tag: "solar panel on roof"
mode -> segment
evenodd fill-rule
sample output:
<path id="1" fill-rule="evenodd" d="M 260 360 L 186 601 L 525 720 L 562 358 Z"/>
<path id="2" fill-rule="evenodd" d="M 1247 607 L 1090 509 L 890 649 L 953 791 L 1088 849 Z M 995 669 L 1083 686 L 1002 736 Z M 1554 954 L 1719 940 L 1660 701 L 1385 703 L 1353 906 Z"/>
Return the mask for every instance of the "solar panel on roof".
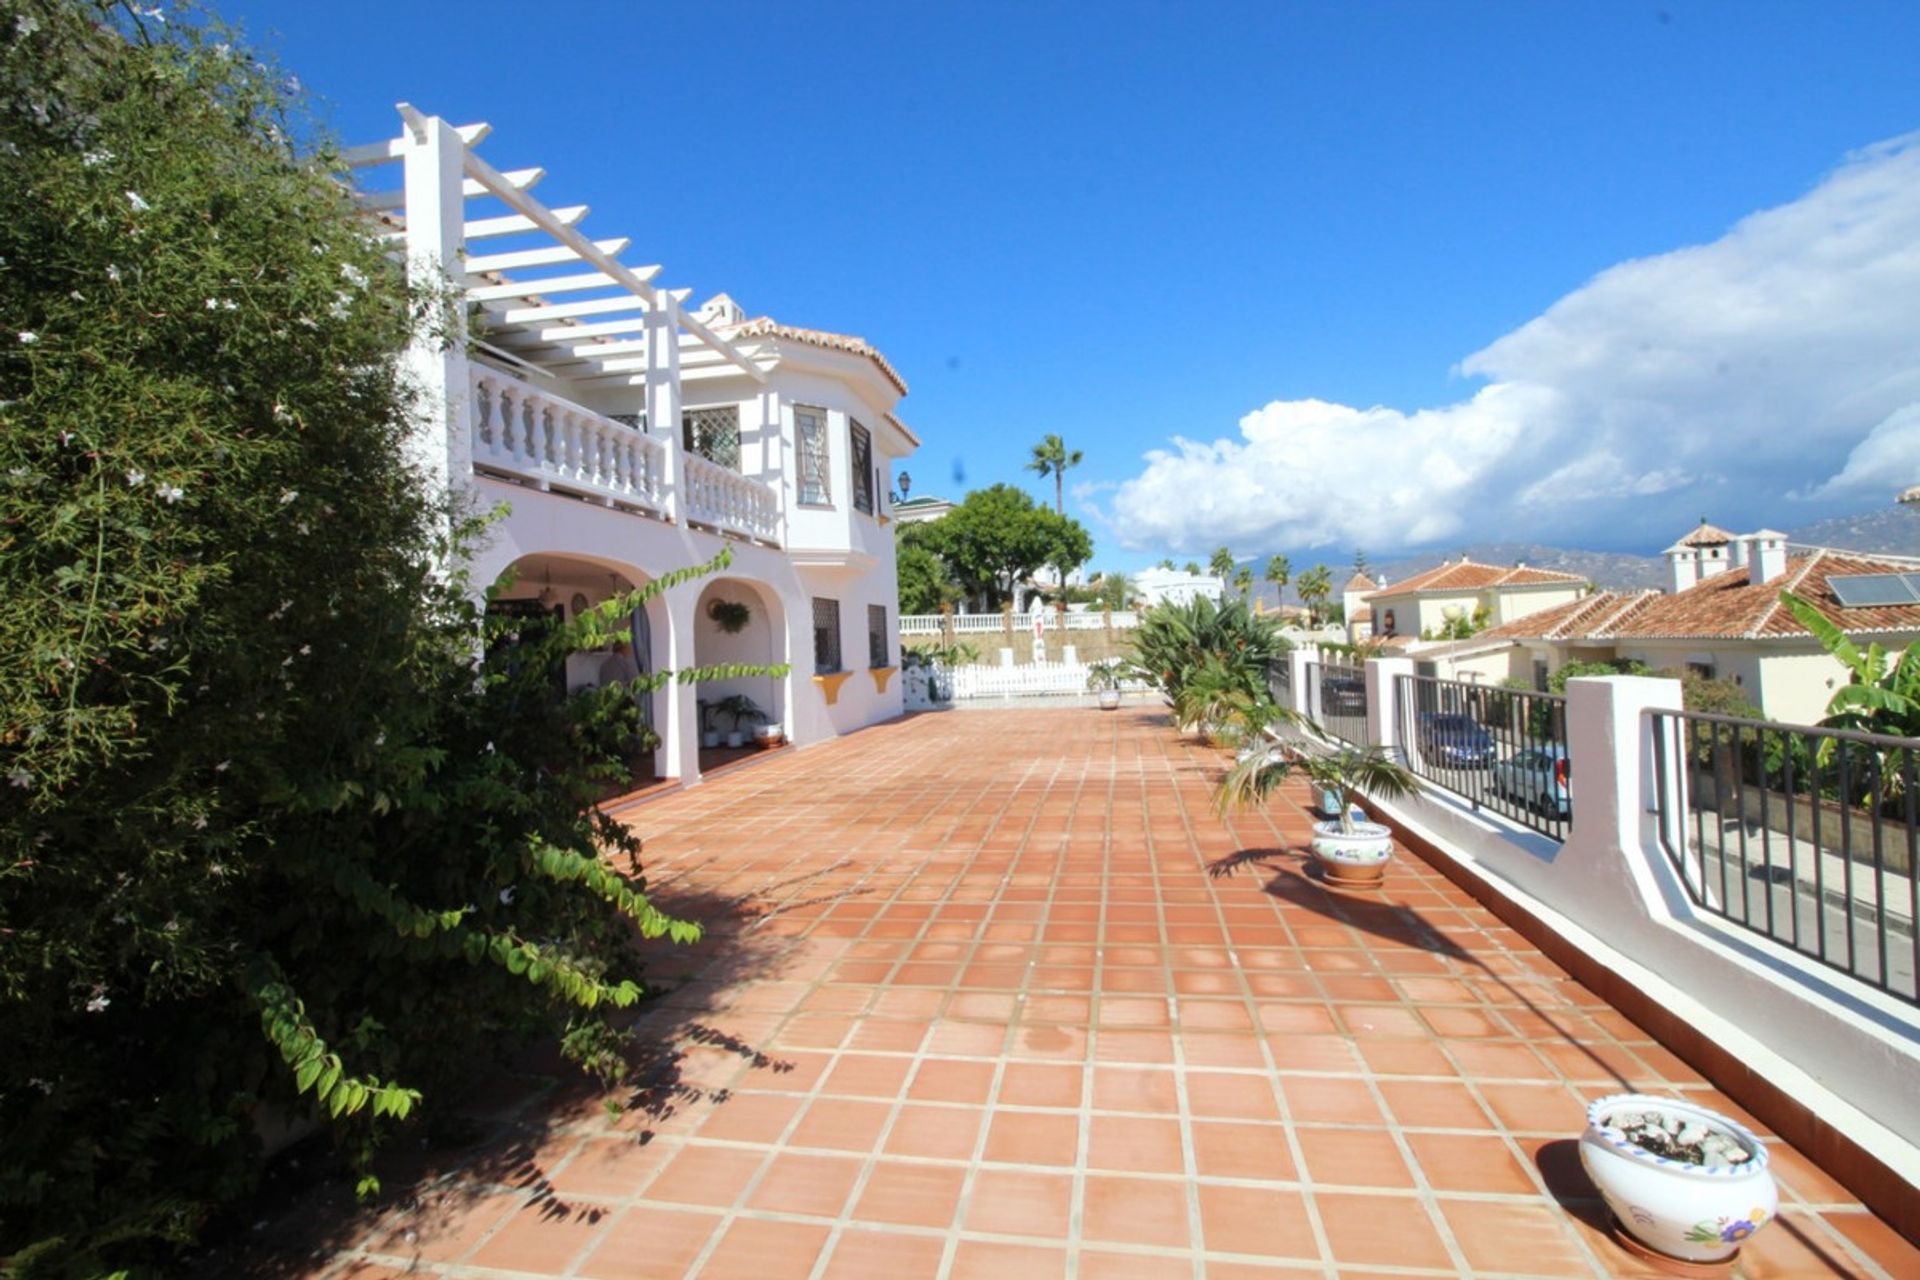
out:
<path id="1" fill-rule="evenodd" d="M 1897 573 L 1835 576 L 1827 580 L 1839 604 L 1844 607 L 1900 606 L 1920 603 L 1920 573 Z"/>

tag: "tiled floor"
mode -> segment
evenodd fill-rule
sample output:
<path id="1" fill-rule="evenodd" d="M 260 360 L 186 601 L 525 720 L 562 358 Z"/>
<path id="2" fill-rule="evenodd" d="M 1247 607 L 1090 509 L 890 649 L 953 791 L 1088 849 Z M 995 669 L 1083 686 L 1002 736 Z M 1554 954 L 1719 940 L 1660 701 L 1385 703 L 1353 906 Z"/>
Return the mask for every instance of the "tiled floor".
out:
<path id="1" fill-rule="evenodd" d="M 579 1086 L 500 1092 L 497 1136 L 441 1168 L 416 1202 L 340 1228 L 304 1274 L 365 1280 L 396 1275 L 712 1278 L 1189 1278 L 1421 1276 L 1632 1276 L 1648 1273 L 1610 1241 L 1574 1150 L 1585 1099 L 1624 1088 L 1679 1092 L 1739 1116 L 1740 1110 L 1421 862 L 1401 854 L 1382 893 L 1340 894 L 1307 877 L 1296 854 L 1309 820 L 1291 799 L 1224 823 L 1209 808 L 1217 755 L 1182 743 L 1151 708 L 928 715 L 756 765 L 633 809 L 658 899 L 710 928 L 699 947 L 660 958 L 651 973 L 678 986 L 639 1025 L 657 1051 L 655 1079 L 618 1118 Z M 1920 1276 L 1920 1255 L 1791 1149 L 1774 1144 L 1784 1213 L 1746 1248 L 1739 1275 L 1757 1277 Z"/>

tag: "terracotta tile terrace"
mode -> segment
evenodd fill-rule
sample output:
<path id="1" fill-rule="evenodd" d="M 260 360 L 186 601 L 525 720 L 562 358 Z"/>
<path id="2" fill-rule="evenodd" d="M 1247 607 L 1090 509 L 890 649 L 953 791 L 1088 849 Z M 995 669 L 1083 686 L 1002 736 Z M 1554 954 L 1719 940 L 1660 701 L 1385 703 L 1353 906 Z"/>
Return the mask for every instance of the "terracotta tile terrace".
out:
<path id="1" fill-rule="evenodd" d="M 1614 1242 L 1575 1152 L 1587 1099 L 1627 1089 L 1680 1094 L 1748 1121 L 1741 1109 L 1430 867 L 1402 851 L 1379 893 L 1336 892 L 1306 874 L 1304 790 L 1225 822 L 1210 807 L 1221 754 L 1180 740 L 1155 708 L 926 714 L 806 751 L 790 752 L 631 808 L 657 899 L 709 928 L 698 947 L 660 953 L 648 972 L 671 990 L 638 1023 L 654 1074 L 624 1115 L 610 1116 L 586 1086 L 507 1080 L 488 1104 L 489 1138 L 429 1164 L 417 1197 L 370 1218 L 347 1215 L 297 1273 L 336 1280 L 397 1276 L 649 1278 L 1176 1278 L 1655 1275 Z M 1920 1254 L 1794 1149 L 1755 1126 L 1772 1144 L 1782 1215 L 1743 1249 L 1736 1276 L 1920 1276 Z"/>

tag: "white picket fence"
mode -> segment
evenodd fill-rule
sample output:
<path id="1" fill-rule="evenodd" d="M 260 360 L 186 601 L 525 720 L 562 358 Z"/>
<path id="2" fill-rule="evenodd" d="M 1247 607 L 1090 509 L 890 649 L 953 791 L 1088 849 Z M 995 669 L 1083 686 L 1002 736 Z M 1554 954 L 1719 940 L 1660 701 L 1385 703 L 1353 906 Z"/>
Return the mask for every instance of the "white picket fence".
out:
<path id="1" fill-rule="evenodd" d="M 1094 611 L 1060 613 L 1055 609 L 1011 615 L 1015 635 L 1031 635 L 1037 616 L 1047 632 L 1061 630 L 1063 618 L 1066 631 L 1103 630 L 1107 624 L 1107 615 Z M 956 634 L 1005 633 L 1006 615 L 999 613 L 953 615 L 952 620 Z M 898 632 L 902 635 L 934 635 L 942 633 L 944 616 L 940 614 L 900 615 Z M 1131 629 L 1139 625 L 1136 611 L 1117 611 L 1111 614 L 1111 625 L 1118 629 Z"/>
<path id="2" fill-rule="evenodd" d="M 954 699 L 1033 696 L 1087 693 L 1088 665 L 1084 663 L 1034 662 L 1022 665 L 973 664 L 956 667 L 948 674 Z M 1127 681 L 1122 683 L 1122 689 L 1131 691 L 1147 688 L 1143 683 Z"/>

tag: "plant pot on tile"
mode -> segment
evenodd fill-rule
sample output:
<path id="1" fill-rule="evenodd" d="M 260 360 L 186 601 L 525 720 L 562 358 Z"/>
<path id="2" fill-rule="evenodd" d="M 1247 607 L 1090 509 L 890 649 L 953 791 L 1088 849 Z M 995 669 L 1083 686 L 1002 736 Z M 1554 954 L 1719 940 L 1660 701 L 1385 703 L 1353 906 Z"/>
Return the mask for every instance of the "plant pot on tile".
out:
<path id="1" fill-rule="evenodd" d="M 1087 688 L 1096 694 L 1098 707 L 1103 711 L 1117 710 L 1121 701 L 1120 681 L 1124 673 L 1124 664 L 1117 660 L 1108 660 L 1090 664 L 1087 670 Z"/>
<path id="2" fill-rule="evenodd" d="M 783 734 L 783 729 L 781 723 L 768 721 L 760 724 L 756 727 L 754 734 L 756 743 L 762 747 L 772 747 L 780 744 Z"/>
<path id="3" fill-rule="evenodd" d="M 741 694 L 734 694 L 720 701 L 715 707 L 716 714 L 728 716 L 730 726 L 726 741 L 728 748 L 738 748 L 744 745 L 746 735 L 751 726 L 766 719 L 765 713 L 751 698 Z"/>
<path id="4" fill-rule="evenodd" d="M 700 728 L 700 746 L 705 749 L 719 748 L 723 737 L 714 722 L 716 704 L 707 700 L 698 700 L 697 705 Z"/>
<path id="5" fill-rule="evenodd" d="M 1779 1199 L 1766 1148 L 1748 1129 L 1726 1116 L 1680 1099 L 1621 1093 L 1596 1100 L 1588 1108 L 1588 1123 L 1579 1143 L 1582 1164 L 1601 1193 L 1630 1247 L 1637 1244 L 1658 1257 L 1692 1265 L 1730 1264 L 1741 1244 L 1774 1217 Z"/>
<path id="6" fill-rule="evenodd" d="M 1338 798 L 1334 820 L 1315 823 L 1310 848 L 1324 878 L 1342 886 L 1371 887 L 1381 883 L 1392 846 L 1392 831 L 1383 825 L 1367 821 L 1355 803 L 1364 794 L 1392 800 L 1412 794 L 1418 784 L 1412 773 L 1380 747 L 1358 747 L 1328 739 L 1312 721 L 1305 722 L 1316 741 L 1251 755 L 1239 761 L 1220 783 L 1215 802 L 1223 813 L 1242 804 L 1264 802 L 1285 779 L 1296 775 L 1306 779 L 1317 795 L 1328 793 Z"/>

